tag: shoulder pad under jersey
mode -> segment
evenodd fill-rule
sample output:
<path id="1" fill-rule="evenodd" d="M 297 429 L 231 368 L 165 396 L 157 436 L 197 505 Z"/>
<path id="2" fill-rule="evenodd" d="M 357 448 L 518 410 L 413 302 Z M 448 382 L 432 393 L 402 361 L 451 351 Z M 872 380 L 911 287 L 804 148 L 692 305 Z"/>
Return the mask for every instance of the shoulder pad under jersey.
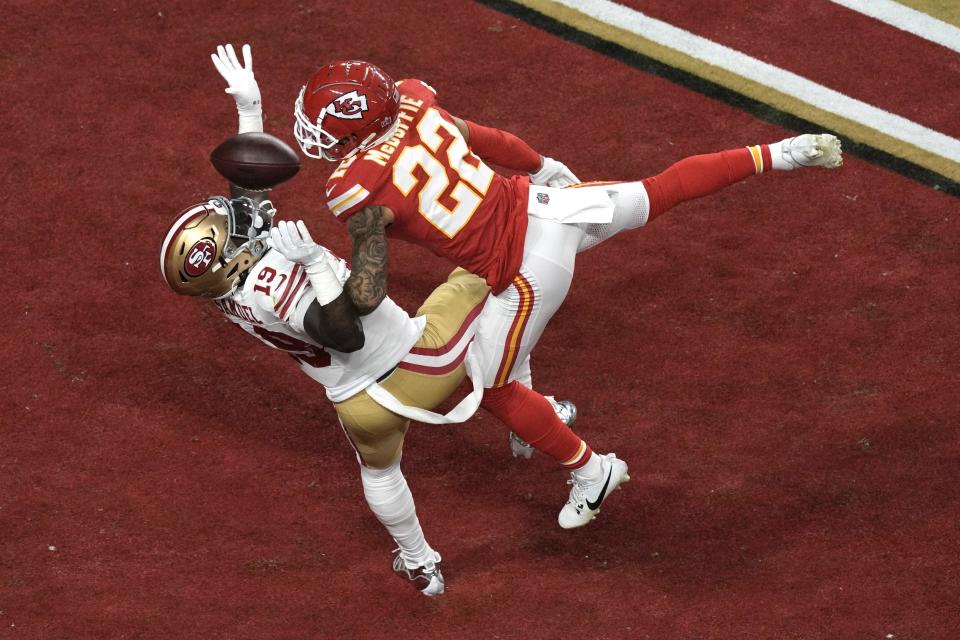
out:
<path id="1" fill-rule="evenodd" d="M 437 92 L 433 87 L 419 79 L 403 79 L 396 83 L 402 96 L 409 96 L 423 101 L 427 104 L 435 104 L 437 101 Z"/>

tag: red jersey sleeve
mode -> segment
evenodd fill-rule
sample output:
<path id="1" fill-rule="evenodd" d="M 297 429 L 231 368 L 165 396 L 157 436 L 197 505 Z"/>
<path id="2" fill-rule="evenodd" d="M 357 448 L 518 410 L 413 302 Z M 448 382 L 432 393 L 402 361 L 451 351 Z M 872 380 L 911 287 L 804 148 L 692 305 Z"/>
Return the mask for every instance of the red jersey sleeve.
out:
<path id="1" fill-rule="evenodd" d="M 371 190 L 363 185 L 368 184 L 375 184 L 364 179 L 363 163 L 351 172 L 349 181 L 342 179 L 345 173 L 359 156 L 355 156 L 342 163 L 327 181 L 325 192 L 328 207 L 335 216 L 342 222 L 349 218 L 352 214 L 372 204 L 371 199 Z"/>
<path id="2" fill-rule="evenodd" d="M 530 173 L 536 173 L 541 168 L 541 155 L 523 140 L 511 133 L 498 129 L 479 125 L 468 120 L 464 120 L 469 132 L 468 146 L 485 161 L 508 169 Z"/>

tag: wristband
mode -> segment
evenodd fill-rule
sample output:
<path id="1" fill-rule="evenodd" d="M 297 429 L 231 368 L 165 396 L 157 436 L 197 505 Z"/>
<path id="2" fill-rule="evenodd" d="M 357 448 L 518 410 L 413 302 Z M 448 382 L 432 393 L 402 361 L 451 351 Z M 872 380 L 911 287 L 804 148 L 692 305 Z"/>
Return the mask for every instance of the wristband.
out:
<path id="1" fill-rule="evenodd" d="M 305 270 L 317 301 L 321 306 L 325 306 L 340 296 L 343 290 L 342 284 L 325 258 L 322 257 L 317 261 L 305 266 Z"/>
<path id="2" fill-rule="evenodd" d="M 238 133 L 259 132 L 263 132 L 262 112 L 258 112 L 254 114 L 249 114 L 239 113 L 239 120 Z"/>

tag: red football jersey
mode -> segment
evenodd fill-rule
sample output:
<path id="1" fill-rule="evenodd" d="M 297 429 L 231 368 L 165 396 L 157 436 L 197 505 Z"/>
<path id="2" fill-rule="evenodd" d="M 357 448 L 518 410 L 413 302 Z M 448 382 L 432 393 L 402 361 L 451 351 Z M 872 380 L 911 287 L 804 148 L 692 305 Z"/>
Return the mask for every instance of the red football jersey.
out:
<path id="1" fill-rule="evenodd" d="M 507 178 L 494 172 L 472 153 L 450 115 L 438 105 L 434 90 L 420 80 L 403 80 L 398 83 L 401 98 L 398 128 L 393 137 L 380 145 L 342 162 L 329 178 L 326 187 L 328 207 L 342 221 L 360 209 L 375 205 L 385 206 L 393 212 L 395 220 L 387 229 L 387 236 L 419 244 L 484 278 L 497 294 L 508 286 L 520 267 L 527 224 L 528 176 Z"/>

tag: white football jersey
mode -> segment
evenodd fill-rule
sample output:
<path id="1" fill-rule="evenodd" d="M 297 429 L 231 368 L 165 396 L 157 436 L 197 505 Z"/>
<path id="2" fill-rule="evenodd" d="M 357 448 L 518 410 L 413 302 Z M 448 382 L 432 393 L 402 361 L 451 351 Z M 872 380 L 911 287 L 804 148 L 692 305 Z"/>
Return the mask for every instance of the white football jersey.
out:
<path id="1" fill-rule="evenodd" d="M 398 364 L 419 339 L 425 327 L 426 319 L 422 317 L 412 318 L 389 297 L 385 298 L 373 313 L 360 317 L 365 337 L 364 347 L 350 354 L 322 347 L 305 332 L 303 324 L 306 310 L 316 300 L 303 265 L 289 261 L 277 250 L 269 250 L 250 271 L 242 287 L 233 294 L 215 302 L 227 318 L 269 346 L 288 352 L 308 375 L 325 387 L 328 398 L 334 402 L 341 402 L 363 390 Z M 327 251 L 327 258 L 342 284 L 350 274 L 346 263 Z"/>

